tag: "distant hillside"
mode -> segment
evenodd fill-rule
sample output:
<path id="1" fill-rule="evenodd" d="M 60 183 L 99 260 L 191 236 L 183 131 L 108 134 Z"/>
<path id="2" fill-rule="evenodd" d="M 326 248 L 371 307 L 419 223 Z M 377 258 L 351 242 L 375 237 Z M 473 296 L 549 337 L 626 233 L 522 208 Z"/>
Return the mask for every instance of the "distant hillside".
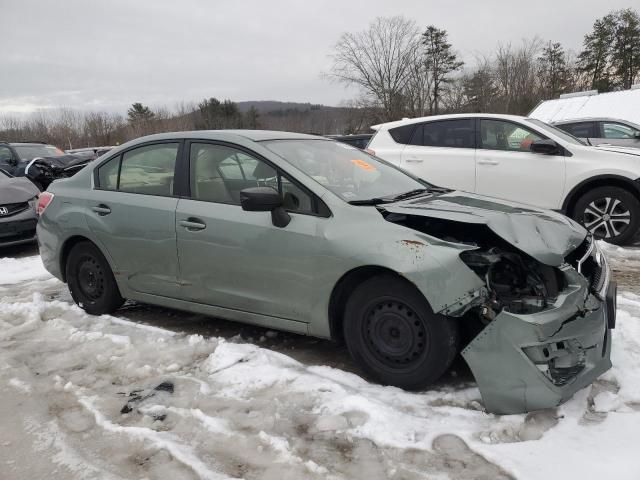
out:
<path id="1" fill-rule="evenodd" d="M 267 114 L 273 112 L 291 111 L 306 112 L 314 110 L 341 110 L 341 107 L 334 107 L 317 104 L 293 102 L 269 101 L 243 101 L 236 103 L 240 111 L 244 113 L 252 107 L 256 108 L 261 114 Z"/>

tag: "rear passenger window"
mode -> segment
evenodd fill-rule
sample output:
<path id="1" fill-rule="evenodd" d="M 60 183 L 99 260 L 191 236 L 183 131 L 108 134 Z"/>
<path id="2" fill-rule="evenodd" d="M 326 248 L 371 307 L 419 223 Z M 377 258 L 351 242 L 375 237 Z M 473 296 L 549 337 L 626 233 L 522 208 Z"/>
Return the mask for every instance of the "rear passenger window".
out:
<path id="1" fill-rule="evenodd" d="M 149 145 L 129 150 L 122 155 L 108 161 L 98 169 L 98 182 L 101 189 L 160 196 L 173 196 L 174 173 L 179 143 L 164 143 L 163 144 Z"/>
<path id="2" fill-rule="evenodd" d="M 439 147 L 466 148 L 475 148 L 475 139 L 474 121 L 471 119 L 462 119 L 458 120 L 452 120 L 428 122 L 418 125 L 415 130 L 410 143 L 413 145 L 417 145 Z"/>

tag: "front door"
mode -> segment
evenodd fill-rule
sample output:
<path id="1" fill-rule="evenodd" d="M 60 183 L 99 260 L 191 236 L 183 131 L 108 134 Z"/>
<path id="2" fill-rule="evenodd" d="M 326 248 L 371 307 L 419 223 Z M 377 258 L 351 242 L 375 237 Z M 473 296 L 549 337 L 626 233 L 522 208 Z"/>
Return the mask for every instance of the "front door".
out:
<path id="1" fill-rule="evenodd" d="M 511 121 L 488 119 L 480 119 L 479 132 L 479 146 L 476 159 L 476 193 L 551 209 L 560 209 L 563 194 L 565 175 L 565 160 L 563 155 L 547 155 L 530 152 L 529 146 L 533 141 L 542 139 L 541 135 L 522 125 Z"/>
<path id="2" fill-rule="evenodd" d="M 314 292 L 320 241 L 318 233 L 326 219 L 315 215 L 316 202 L 312 194 L 293 182 L 271 165 L 243 149 L 212 143 L 191 143 L 190 148 L 190 183 L 191 199 L 179 199 L 176 215 L 176 226 L 181 277 L 186 297 L 192 301 L 240 311 L 267 315 L 286 319 L 306 321 Z M 274 226 L 269 212 L 249 212 L 242 210 L 239 199 L 242 188 L 269 185 L 280 190 L 292 219 L 284 229 Z"/>
<path id="3" fill-rule="evenodd" d="M 409 144 L 402 151 L 400 167 L 419 177 L 437 186 L 470 192 L 475 192 L 475 158 L 476 154 L 474 138 L 474 119 L 455 119 L 453 120 L 432 121 L 417 125 Z"/>
<path id="4" fill-rule="evenodd" d="M 174 175 L 180 142 L 167 142 L 136 147 L 106 162 L 98 168 L 97 184 L 87 203 L 89 227 L 97 237 L 114 262 L 114 272 L 118 279 L 125 282 L 128 287 L 137 292 L 179 298 L 178 267 L 176 246 L 175 215 L 178 199 L 173 196 Z"/>

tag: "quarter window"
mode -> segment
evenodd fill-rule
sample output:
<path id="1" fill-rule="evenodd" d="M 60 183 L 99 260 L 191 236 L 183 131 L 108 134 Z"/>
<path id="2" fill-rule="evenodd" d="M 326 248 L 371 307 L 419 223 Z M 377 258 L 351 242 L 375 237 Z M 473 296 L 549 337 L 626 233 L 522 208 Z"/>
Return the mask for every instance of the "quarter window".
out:
<path id="1" fill-rule="evenodd" d="M 471 119 L 462 119 L 458 120 L 435 121 L 417 125 L 410 142 L 413 145 L 456 148 L 475 148 L 474 133 L 474 121 Z"/>
<path id="2" fill-rule="evenodd" d="M 481 143 L 481 148 L 495 150 L 516 151 L 529 152 L 531 143 L 542 139 L 541 136 L 526 128 L 521 125 L 515 123 L 498 120 L 486 120 L 482 119 L 480 123 Z"/>

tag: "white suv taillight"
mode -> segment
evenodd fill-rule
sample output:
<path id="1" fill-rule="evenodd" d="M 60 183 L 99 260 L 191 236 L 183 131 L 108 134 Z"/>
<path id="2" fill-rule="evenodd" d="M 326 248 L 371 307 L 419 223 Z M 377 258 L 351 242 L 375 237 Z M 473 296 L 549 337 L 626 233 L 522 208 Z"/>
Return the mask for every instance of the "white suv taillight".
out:
<path id="1" fill-rule="evenodd" d="M 38 200 L 36 212 L 39 217 L 49 205 L 54 198 L 54 194 L 45 191 L 40 194 Z"/>

